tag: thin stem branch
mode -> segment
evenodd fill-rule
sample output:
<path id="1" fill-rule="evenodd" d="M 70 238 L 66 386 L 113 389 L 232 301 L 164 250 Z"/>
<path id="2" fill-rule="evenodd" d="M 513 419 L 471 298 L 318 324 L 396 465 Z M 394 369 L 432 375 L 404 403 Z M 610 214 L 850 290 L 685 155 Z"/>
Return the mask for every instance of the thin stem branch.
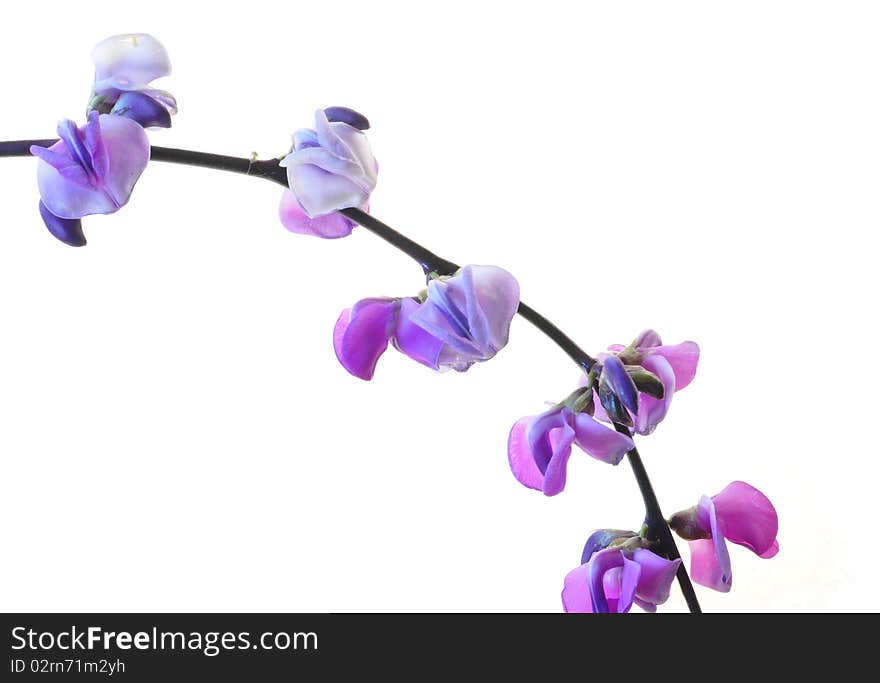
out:
<path id="1" fill-rule="evenodd" d="M 152 160 L 221 170 L 266 179 L 285 187 L 288 185 L 286 170 L 280 166 L 277 159 L 257 160 L 172 148 L 153 146 L 150 151 Z M 426 274 L 451 275 L 460 268 L 457 264 L 437 255 L 360 209 L 346 208 L 339 212 L 417 261 Z M 596 361 L 554 324 L 530 306 L 521 301 L 517 312 L 541 331 L 561 348 L 582 370 L 589 371 Z M 29 150 L 32 145 L 47 147 L 55 143 L 58 139 L 0 141 L 0 157 L 30 156 Z"/>
<path id="2" fill-rule="evenodd" d="M 262 178 L 287 187 L 286 172 L 277 159 L 259 160 L 178 149 L 152 146 L 151 160 L 197 166 Z M 426 274 L 450 275 L 459 269 L 458 265 L 437 255 L 360 209 L 347 208 L 339 211 L 350 219 L 417 261 Z M 647 524 L 661 545 L 661 551 L 670 559 L 680 559 L 677 547 L 663 515 L 638 451 L 634 448 L 627 454 L 645 504 Z M 554 324 L 530 306 L 521 301 L 517 312 L 552 340 L 584 371 L 588 372 L 596 361 Z M 13 157 L 30 156 L 30 146 L 48 147 L 55 143 L 57 139 L 40 139 L 0 142 L 0 157 Z M 690 610 L 698 614 L 701 610 L 685 567 L 681 564 L 676 575 Z M 631 435 L 626 427 L 616 424 L 617 432 Z"/>
<path id="3" fill-rule="evenodd" d="M 652 534 L 660 544 L 660 550 L 670 560 L 681 559 L 677 546 L 660 507 L 659 502 L 640 456 L 637 447 L 627 452 L 627 457 L 633 471 L 643 499 L 646 513 L 645 522 Z M 702 613 L 701 609 L 689 576 L 683 562 L 679 566 L 676 575 L 681 589 L 691 613 Z M 615 429 L 622 434 L 631 436 L 629 429 L 622 425 L 615 423 Z"/>

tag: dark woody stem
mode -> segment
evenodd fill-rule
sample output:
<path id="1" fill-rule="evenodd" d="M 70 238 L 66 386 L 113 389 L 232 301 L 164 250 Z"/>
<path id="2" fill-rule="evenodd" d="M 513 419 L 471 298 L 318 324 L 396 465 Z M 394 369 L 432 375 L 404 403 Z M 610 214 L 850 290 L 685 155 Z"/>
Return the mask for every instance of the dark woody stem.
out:
<path id="1" fill-rule="evenodd" d="M 648 538 L 659 543 L 660 554 L 671 560 L 680 559 L 680 555 L 670 529 L 662 513 L 659 503 L 648 475 L 640 457 L 638 449 L 634 447 L 627 455 L 645 504 L 646 511 L 645 524 L 648 529 Z M 693 587 L 683 561 L 677 571 L 677 578 L 681 589 L 691 613 L 698 613 L 702 612 Z M 622 434 L 631 436 L 630 430 L 625 426 L 615 423 L 615 429 Z"/>
<path id="2" fill-rule="evenodd" d="M 222 170 L 270 180 L 286 188 L 288 184 L 286 170 L 280 166 L 278 159 L 258 160 L 171 148 L 152 146 L 151 160 Z M 425 274 L 452 275 L 460 268 L 456 263 L 442 258 L 365 212 L 355 208 L 345 208 L 339 212 L 417 261 Z M 637 450 L 633 449 L 628 455 L 646 507 L 646 523 L 661 545 L 661 551 L 670 559 L 677 559 L 679 555 L 669 528 L 664 519 L 652 487 Z M 586 373 L 597 362 L 553 323 L 527 304 L 520 302 L 517 312 L 553 341 Z M 0 141 L 0 157 L 30 156 L 29 148 L 33 145 L 47 147 L 55 143 L 56 139 Z M 679 568 L 677 576 L 691 612 L 701 611 L 683 563 Z M 620 425 L 614 425 L 619 432 L 629 435 L 629 430 Z"/>

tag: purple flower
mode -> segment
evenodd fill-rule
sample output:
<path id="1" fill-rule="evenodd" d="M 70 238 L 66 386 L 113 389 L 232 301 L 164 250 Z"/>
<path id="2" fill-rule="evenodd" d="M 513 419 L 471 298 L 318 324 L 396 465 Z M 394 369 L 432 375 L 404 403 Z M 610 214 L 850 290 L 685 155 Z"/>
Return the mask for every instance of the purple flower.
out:
<path id="1" fill-rule="evenodd" d="M 632 426 L 635 432 L 644 435 L 651 434 L 668 412 L 674 392 L 686 387 L 694 378 L 699 358 L 699 347 L 695 342 L 687 341 L 673 346 L 663 346 L 658 334 L 652 330 L 645 330 L 627 347 L 611 345 L 608 353 L 599 354 L 598 361 L 601 366 L 597 387 L 600 400 L 595 407 L 596 419 Z"/>
<path id="2" fill-rule="evenodd" d="M 144 127 L 171 127 L 171 114 L 177 113 L 177 102 L 169 92 L 149 87 L 151 81 L 171 74 L 171 65 L 167 52 L 160 42 L 148 33 L 114 35 L 100 43 L 92 50 L 92 59 L 95 65 L 95 81 L 89 109 L 104 114 L 110 113 L 134 120 Z"/>
<path id="3" fill-rule="evenodd" d="M 369 124 L 363 115 L 343 107 L 331 107 L 315 112 L 315 129 L 300 129 L 293 134 L 293 150 L 279 164 L 287 169 L 289 189 L 283 196 L 279 212 L 282 223 L 289 231 L 331 239 L 349 235 L 356 224 L 336 211 L 352 207 L 367 210 L 370 195 L 376 184 L 378 167 L 363 129 L 369 128 Z"/>
<path id="4" fill-rule="evenodd" d="M 38 158 L 38 184 L 41 197 L 40 212 L 50 232 L 60 240 L 72 246 L 83 246 L 86 242 L 79 219 L 88 215 L 113 213 L 127 203 L 134 187 L 150 158 L 150 144 L 142 127 L 132 120 L 118 116 L 102 115 L 91 111 L 86 126 L 79 128 L 69 119 L 58 124 L 59 141 L 48 148 L 32 146 L 29 151 Z"/>
<path id="5" fill-rule="evenodd" d="M 562 600 L 565 612 L 586 613 L 627 613 L 635 603 L 646 611 L 652 612 L 669 597 L 671 585 L 681 561 L 677 559 L 672 561 L 665 559 L 642 547 L 631 547 L 640 543 L 638 538 L 623 537 L 615 541 L 626 539 L 623 544 L 594 550 L 587 556 L 587 548 L 581 565 L 566 575 L 562 595 Z"/>
<path id="6" fill-rule="evenodd" d="M 735 481 L 714 497 L 702 496 L 698 505 L 675 514 L 670 521 L 670 526 L 681 536 L 689 541 L 691 553 L 691 576 L 695 582 L 722 592 L 728 592 L 733 584 L 730 559 L 725 539 L 748 548 L 762 558 L 771 558 L 779 552 L 779 546 L 776 537 L 778 530 L 778 518 L 773 505 L 765 495 L 745 482 Z"/>
<path id="7" fill-rule="evenodd" d="M 489 359 L 507 343 L 510 323 L 518 305 L 519 288 L 514 277 L 502 269 L 492 266 L 466 266 L 453 276 L 430 281 L 424 301 L 408 298 L 372 298 L 362 300 L 342 312 L 334 329 L 334 347 L 339 362 L 352 374 L 364 380 L 371 379 L 379 358 L 390 343 L 410 358 L 436 370 L 451 369 L 466 371 L 473 363 Z"/>
<path id="8" fill-rule="evenodd" d="M 575 412 L 571 402 L 564 402 L 537 416 L 522 418 L 515 423 L 510 432 L 508 442 L 508 460 L 514 476 L 526 487 L 541 491 L 548 496 L 556 495 L 563 490 L 566 482 L 567 466 L 573 444 L 594 458 L 616 466 L 626 453 L 634 447 L 632 439 L 601 424 L 586 412 Z"/>
<path id="9" fill-rule="evenodd" d="M 494 266 L 466 266 L 453 276 L 432 279 L 428 284 L 426 301 L 409 315 L 409 322 L 427 332 L 434 338 L 442 342 L 438 356 L 430 363 L 435 369 L 448 368 L 463 372 L 475 363 L 490 359 L 508 343 L 510 324 L 519 306 L 519 284 L 509 272 Z"/>

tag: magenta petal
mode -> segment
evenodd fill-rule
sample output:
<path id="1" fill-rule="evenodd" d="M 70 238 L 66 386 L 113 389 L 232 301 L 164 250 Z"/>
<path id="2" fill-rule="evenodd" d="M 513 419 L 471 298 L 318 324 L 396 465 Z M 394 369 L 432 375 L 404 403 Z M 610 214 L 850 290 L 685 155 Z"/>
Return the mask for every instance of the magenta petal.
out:
<path id="1" fill-rule="evenodd" d="M 640 600 L 655 606 L 664 603 L 669 597 L 671 586 L 682 560 L 678 559 L 673 561 L 663 558 L 648 550 L 639 548 L 633 552 L 633 558 L 641 567 L 641 573 L 635 596 Z"/>
<path id="2" fill-rule="evenodd" d="M 709 526 L 712 535 L 711 539 L 702 539 L 689 542 L 691 550 L 691 573 L 693 580 L 700 584 L 721 592 L 729 592 L 732 584 L 732 577 L 730 559 L 723 533 L 718 522 L 717 516 L 713 502 L 708 497 L 703 496 L 698 504 L 700 516 L 708 516 Z"/>
<path id="3" fill-rule="evenodd" d="M 640 394 L 640 405 L 635 421 L 635 431 L 640 434 L 645 435 L 651 434 L 659 423 L 665 418 L 671 404 L 676 387 L 676 379 L 672 367 L 664 357 L 651 355 L 644 358 L 641 364 L 645 369 L 655 374 L 661 381 L 664 387 L 664 395 L 663 399 L 657 399 L 647 394 Z"/>
<path id="4" fill-rule="evenodd" d="M 588 564 L 589 570 L 589 582 L 591 602 L 596 613 L 606 613 L 610 612 L 610 606 L 606 598 L 604 588 L 604 575 L 612 569 L 623 565 L 623 557 L 620 551 L 611 547 L 595 554 Z"/>
<path id="5" fill-rule="evenodd" d="M 575 432 L 568 424 L 564 424 L 561 428 L 553 429 L 549 435 L 552 448 L 552 455 L 544 473 L 543 492 L 546 496 L 554 496 L 564 490 L 567 472 L 567 464 L 571 454 L 571 445 L 575 437 Z"/>
<path id="6" fill-rule="evenodd" d="M 397 307 L 397 300 L 384 298 L 360 300 L 352 309 L 343 312 L 337 322 L 334 331 L 334 347 L 340 363 L 353 375 L 365 380 L 371 380 L 379 358 L 386 349 L 392 329 Z"/>
<path id="7" fill-rule="evenodd" d="M 773 548 L 778 530 L 778 517 L 773 505 L 763 493 L 745 482 L 735 481 L 730 484 L 721 492 L 712 498 L 717 516 L 725 537 L 732 542 L 746 547 L 761 556 Z"/>
<path id="8" fill-rule="evenodd" d="M 526 436 L 530 450 L 540 471 L 544 473 L 553 455 L 553 447 L 550 437 L 550 431 L 565 425 L 565 418 L 562 414 L 564 408 L 555 407 L 535 417 L 527 427 Z"/>
<path id="9" fill-rule="evenodd" d="M 768 549 L 759 555 L 762 559 L 769 559 L 775 556 L 779 551 L 779 546 L 778 542 L 774 540 L 774 541 Z"/>
<path id="10" fill-rule="evenodd" d="M 576 439 L 575 443 L 583 450 L 591 456 L 604 462 L 615 465 L 619 463 L 627 452 L 634 447 L 632 439 L 628 436 L 619 433 L 601 424 L 592 417 L 585 413 L 579 413 L 574 416 L 573 425 Z"/>
<path id="11" fill-rule="evenodd" d="M 642 609 L 647 612 L 652 613 L 656 613 L 657 606 L 647 601 L 643 600 L 636 596 L 634 599 L 634 604 L 638 605 Z"/>
<path id="12" fill-rule="evenodd" d="M 691 563 L 690 570 L 691 578 L 694 582 L 720 592 L 730 592 L 731 582 L 725 582 L 721 579 L 723 571 L 717 557 L 714 544 L 712 539 L 702 539 L 694 541 L 688 541 L 691 555 Z"/>
<path id="13" fill-rule="evenodd" d="M 335 212 L 314 218 L 307 216 L 300 206 L 293 193 L 289 190 L 284 190 L 279 209 L 279 216 L 282 223 L 287 230 L 300 234 L 306 234 L 326 239 L 335 239 L 347 236 L 351 234 L 354 224 L 342 214 Z"/>
<path id="14" fill-rule="evenodd" d="M 565 613 L 593 613 L 593 608 L 590 596 L 589 579 L 589 564 L 584 564 L 568 573 L 564 580 L 564 587 L 561 596 Z"/>
<path id="15" fill-rule="evenodd" d="M 670 363 L 675 375 L 676 392 L 688 386 L 695 376 L 699 359 L 699 347 L 695 342 L 687 341 L 676 345 L 668 346 L 659 346 L 646 350 L 648 354 L 662 356 Z"/>
<path id="16" fill-rule="evenodd" d="M 394 337 L 394 344 L 397 349 L 414 360 L 435 370 L 439 369 L 439 358 L 444 345 L 442 341 L 438 339 L 413 322 L 412 317 L 413 313 L 419 309 L 420 304 L 412 298 L 403 298 L 400 303 L 400 309 Z"/>
<path id="17" fill-rule="evenodd" d="M 526 427 L 532 419 L 532 416 L 522 418 L 515 423 L 510 432 L 508 442 L 508 458 L 511 470 L 518 481 L 527 487 L 536 490 L 542 490 L 544 477 L 538 468 L 530 451 L 526 437 Z"/>
<path id="18" fill-rule="evenodd" d="M 632 606 L 641 572 L 641 565 L 623 555 L 623 566 L 621 574 L 619 595 L 616 609 L 617 613 L 625 613 L 629 612 Z"/>

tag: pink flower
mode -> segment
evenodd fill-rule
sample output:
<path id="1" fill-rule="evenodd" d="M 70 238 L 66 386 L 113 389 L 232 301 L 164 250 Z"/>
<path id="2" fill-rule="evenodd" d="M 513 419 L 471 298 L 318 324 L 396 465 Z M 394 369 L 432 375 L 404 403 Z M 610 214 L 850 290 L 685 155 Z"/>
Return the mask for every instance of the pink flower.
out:
<path id="1" fill-rule="evenodd" d="M 659 336 L 654 330 L 644 330 L 629 346 L 613 345 L 608 348 L 611 353 L 600 354 L 598 360 L 601 366 L 597 389 L 600 400 L 595 403 L 595 418 L 605 421 L 613 421 L 633 427 L 635 432 L 644 435 L 651 434 L 668 412 L 674 393 L 686 387 L 694 379 L 699 359 L 699 346 L 690 340 L 676 345 L 663 345 Z"/>
<path id="2" fill-rule="evenodd" d="M 508 442 L 508 459 L 513 474 L 524 486 L 541 491 L 548 496 L 556 495 L 564 489 L 568 462 L 573 444 L 594 458 L 613 465 L 618 464 L 626 453 L 634 447 L 632 439 L 604 426 L 586 412 L 578 412 L 564 402 L 537 416 L 522 418 L 515 423 L 510 432 Z"/>
<path id="3" fill-rule="evenodd" d="M 731 563 L 725 539 L 747 548 L 762 558 L 771 558 L 779 552 L 779 546 L 776 539 L 778 528 L 778 517 L 773 505 L 765 495 L 745 482 L 735 481 L 714 497 L 702 496 L 698 505 L 673 515 L 669 526 L 689 542 L 691 553 L 691 576 L 695 582 L 721 592 L 728 592 L 732 584 Z"/>
<path id="4" fill-rule="evenodd" d="M 569 572 L 565 578 L 562 594 L 563 607 L 566 612 L 591 613 L 627 613 L 635 603 L 650 613 L 656 611 L 656 606 L 666 601 L 670 593 L 670 589 L 681 560 L 667 560 L 644 548 L 629 549 L 618 547 L 608 547 L 597 551 L 579 567 Z"/>

